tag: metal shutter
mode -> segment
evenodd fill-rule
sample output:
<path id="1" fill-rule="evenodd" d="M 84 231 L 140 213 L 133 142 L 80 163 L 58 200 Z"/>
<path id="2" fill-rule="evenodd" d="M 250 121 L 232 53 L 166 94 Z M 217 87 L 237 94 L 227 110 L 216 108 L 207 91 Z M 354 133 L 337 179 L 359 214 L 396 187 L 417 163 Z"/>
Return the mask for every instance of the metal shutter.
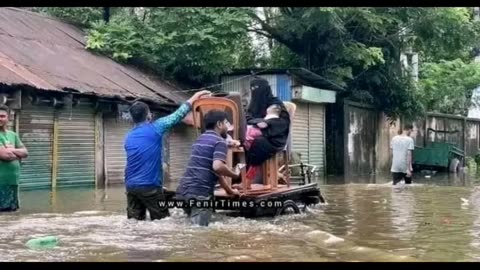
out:
<path id="1" fill-rule="evenodd" d="M 322 104 L 309 104 L 309 114 L 308 129 L 309 147 L 308 156 L 309 164 L 317 166 L 317 174 L 323 175 L 324 173 L 325 163 L 324 159 L 325 155 L 324 137 L 325 125 L 324 121 L 325 113 L 325 106 Z"/>
<path id="2" fill-rule="evenodd" d="M 58 122 L 58 145 L 57 186 L 61 187 L 66 186 L 82 186 L 95 184 L 95 112 L 91 103 L 81 100 L 79 105 L 72 108 L 66 108 L 59 111 Z"/>
<path id="3" fill-rule="evenodd" d="M 124 148 L 124 144 L 125 136 L 134 125 L 130 121 L 121 119 L 114 116 L 104 117 L 104 123 L 105 167 L 106 184 L 113 184 L 124 183 L 124 172 L 126 164 L 126 154 Z"/>
<path id="4" fill-rule="evenodd" d="M 39 188 L 47 188 L 51 187 L 52 179 L 52 158 L 54 119 L 54 108 L 49 106 L 36 106 L 29 104 L 24 104 L 23 108 L 17 117 L 19 117 L 19 135 L 21 140 L 26 147 L 29 153 L 29 157 L 22 161 L 22 165 L 20 175 L 20 186 L 22 189 Z"/>

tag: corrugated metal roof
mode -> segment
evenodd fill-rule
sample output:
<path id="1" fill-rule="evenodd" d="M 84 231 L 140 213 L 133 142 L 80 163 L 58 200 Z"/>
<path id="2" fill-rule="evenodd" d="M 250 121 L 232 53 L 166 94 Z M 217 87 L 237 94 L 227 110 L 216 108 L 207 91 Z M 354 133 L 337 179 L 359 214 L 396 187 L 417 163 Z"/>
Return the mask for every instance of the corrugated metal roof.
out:
<path id="1" fill-rule="evenodd" d="M 172 83 L 148 75 L 132 67 L 122 65 L 106 57 L 95 54 L 85 49 L 85 33 L 73 26 L 52 18 L 17 8 L 0 8 L 0 83 L 11 85 L 19 85 L 26 84 L 43 90 L 54 91 L 75 90 L 82 94 L 92 94 L 105 97 L 136 98 L 146 99 L 162 103 L 179 103 L 185 99 L 185 95 L 174 92 L 180 88 Z"/>

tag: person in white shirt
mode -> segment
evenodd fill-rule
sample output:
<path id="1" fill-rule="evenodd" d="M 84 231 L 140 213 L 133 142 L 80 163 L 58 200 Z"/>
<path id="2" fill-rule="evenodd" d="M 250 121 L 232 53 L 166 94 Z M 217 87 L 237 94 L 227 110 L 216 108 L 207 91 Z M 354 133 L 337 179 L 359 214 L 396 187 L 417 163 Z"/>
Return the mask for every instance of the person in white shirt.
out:
<path id="1" fill-rule="evenodd" d="M 405 182 L 405 184 L 412 184 L 412 174 L 413 170 L 412 165 L 412 159 L 414 147 L 414 140 L 410 137 L 413 127 L 411 124 L 406 124 L 402 130 L 401 134 L 394 137 L 391 141 L 390 147 L 392 150 L 392 164 L 391 169 L 393 180 L 393 185 L 395 185 L 403 179 Z"/>

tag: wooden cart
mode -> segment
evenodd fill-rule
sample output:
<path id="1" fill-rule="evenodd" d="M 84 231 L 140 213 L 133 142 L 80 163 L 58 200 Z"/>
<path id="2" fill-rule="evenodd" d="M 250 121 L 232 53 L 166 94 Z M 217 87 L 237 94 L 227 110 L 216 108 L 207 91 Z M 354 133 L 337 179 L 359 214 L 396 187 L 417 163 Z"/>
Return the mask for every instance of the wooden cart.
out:
<path id="1" fill-rule="evenodd" d="M 317 183 L 308 183 L 305 179 L 299 184 L 291 185 L 290 180 L 290 170 L 284 170 L 283 175 L 284 184 L 279 184 L 279 160 L 284 164 L 289 164 L 290 143 L 285 148 L 285 149 L 267 161 L 263 165 L 263 184 L 251 184 L 247 179 L 245 175 L 245 170 L 242 170 L 241 179 L 241 183 L 233 186 L 230 178 L 226 181 L 234 188 L 238 189 L 241 194 L 241 200 L 253 202 L 257 207 L 238 207 L 238 209 L 232 209 L 231 205 L 223 208 L 221 204 L 217 204 L 217 209 L 224 209 L 233 210 L 244 216 L 276 215 L 285 213 L 291 210 L 296 213 L 300 213 L 300 205 L 306 206 L 312 204 L 317 204 L 325 201 L 322 197 Z M 198 100 L 192 105 L 193 119 L 193 124 L 199 131 L 202 130 L 202 120 L 204 115 L 211 110 L 221 110 L 227 112 L 231 119 L 234 128 L 232 136 L 233 139 L 243 141 L 246 128 L 246 125 L 244 120 L 240 96 L 237 94 L 229 94 L 225 96 L 215 96 L 202 98 Z M 230 147 L 228 151 L 227 166 L 234 167 L 238 163 L 245 163 L 245 152 L 243 147 Z M 215 191 L 215 200 L 230 200 L 233 198 L 226 194 L 225 190 L 218 187 Z M 295 111 L 295 104 L 286 102 L 286 106 L 289 111 L 292 119 Z M 264 207 L 260 206 L 263 202 L 271 204 Z"/>

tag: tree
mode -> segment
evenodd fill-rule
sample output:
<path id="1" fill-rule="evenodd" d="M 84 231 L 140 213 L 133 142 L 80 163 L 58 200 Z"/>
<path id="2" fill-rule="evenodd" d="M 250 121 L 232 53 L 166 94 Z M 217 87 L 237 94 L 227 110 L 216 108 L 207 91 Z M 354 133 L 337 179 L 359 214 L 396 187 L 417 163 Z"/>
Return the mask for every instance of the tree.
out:
<path id="1" fill-rule="evenodd" d="M 478 46 L 479 42 L 480 24 L 473 19 L 473 9 L 469 8 L 435 8 L 434 10 L 427 13 L 426 17 L 415 20 L 411 27 L 413 28 L 412 34 L 418 35 L 418 38 L 412 36 L 412 42 L 416 50 L 421 52 L 422 62 L 437 62 L 441 60 L 445 60 L 449 61 L 459 59 L 468 62 L 472 59 L 473 53 L 473 49 Z"/>
<path id="2" fill-rule="evenodd" d="M 408 46 L 421 53 L 422 60 L 467 58 L 469 50 L 480 41 L 478 26 L 469 16 L 469 10 L 465 8 L 316 8 L 284 7 L 276 9 L 276 14 L 268 21 L 259 17 L 255 12 L 249 15 L 259 24 L 253 31 L 279 42 L 299 57 L 304 66 L 347 89 L 346 96 L 350 98 L 371 103 L 393 117 L 400 115 L 409 116 L 422 111 L 424 104 L 419 100 L 413 83 L 410 78 L 401 73 L 400 55 Z"/>
<path id="3" fill-rule="evenodd" d="M 235 8 L 145 8 L 144 16 L 112 16 L 110 25 L 100 21 L 94 24 L 89 33 L 87 44 L 88 49 L 104 53 L 120 61 L 128 61 L 140 63 L 164 75 L 171 74 L 177 78 L 194 82 L 210 82 L 214 76 L 228 71 L 237 64 L 248 65 L 244 61 L 249 59 L 254 60 L 251 56 L 246 27 L 248 23 L 249 18 L 243 9 Z"/>
<path id="4" fill-rule="evenodd" d="M 449 61 L 443 60 L 438 63 L 426 63 L 422 65 L 421 72 L 421 76 L 419 82 L 418 96 L 425 105 L 427 111 L 461 115 L 464 116 L 468 114 L 468 110 L 472 104 L 476 104 L 475 100 L 472 101 L 472 91 L 476 88 L 480 86 L 480 64 L 476 63 L 466 63 L 459 59 Z"/>

